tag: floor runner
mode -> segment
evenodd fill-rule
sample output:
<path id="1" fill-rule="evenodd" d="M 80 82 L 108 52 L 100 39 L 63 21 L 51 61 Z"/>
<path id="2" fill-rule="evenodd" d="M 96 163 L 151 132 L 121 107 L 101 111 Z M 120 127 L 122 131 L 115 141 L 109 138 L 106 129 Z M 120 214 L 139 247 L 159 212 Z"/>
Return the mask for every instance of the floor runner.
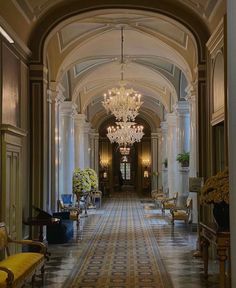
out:
<path id="1" fill-rule="evenodd" d="M 70 277 L 66 282 L 65 288 L 83 288 L 87 287 L 94 288 L 167 288 L 173 287 L 169 276 L 162 262 L 155 237 L 147 221 L 145 221 L 141 204 L 139 199 L 130 199 L 114 198 L 107 201 L 105 205 L 105 212 L 102 216 L 99 223 L 98 228 L 91 237 L 86 248 L 83 252 L 75 266 Z"/>

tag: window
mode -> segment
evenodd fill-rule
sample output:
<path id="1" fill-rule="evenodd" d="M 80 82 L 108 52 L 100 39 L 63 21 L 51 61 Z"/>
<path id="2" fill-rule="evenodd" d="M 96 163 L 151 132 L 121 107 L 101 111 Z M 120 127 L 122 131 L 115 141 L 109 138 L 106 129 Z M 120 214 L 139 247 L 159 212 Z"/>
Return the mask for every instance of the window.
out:
<path id="1" fill-rule="evenodd" d="M 129 162 L 124 162 L 120 163 L 120 170 L 122 174 L 122 178 L 125 180 L 130 180 L 131 178 L 131 173 L 130 168 L 131 166 Z"/>

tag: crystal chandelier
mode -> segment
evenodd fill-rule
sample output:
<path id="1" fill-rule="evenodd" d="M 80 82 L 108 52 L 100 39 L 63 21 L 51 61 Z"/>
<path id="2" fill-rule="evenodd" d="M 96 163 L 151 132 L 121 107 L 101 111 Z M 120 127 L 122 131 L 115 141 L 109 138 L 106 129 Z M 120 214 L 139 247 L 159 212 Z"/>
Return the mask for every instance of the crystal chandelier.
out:
<path id="1" fill-rule="evenodd" d="M 120 87 L 116 87 L 109 90 L 108 89 L 108 93 L 104 93 L 104 101 L 101 101 L 107 112 L 111 112 L 116 118 L 119 121 L 127 122 L 128 121 L 134 121 L 136 116 L 138 115 L 138 110 L 143 102 L 140 101 L 141 96 L 138 92 L 131 88 L 125 88 L 126 83 L 125 83 L 123 78 L 124 70 L 123 71 L 124 65 L 124 57 L 123 52 L 124 50 L 123 45 L 124 41 L 123 30 L 123 26 L 121 29 L 121 76 Z"/>
<path id="2" fill-rule="evenodd" d="M 109 126 L 107 129 L 108 132 L 107 135 L 111 143 L 115 142 L 119 144 L 119 146 L 124 146 L 133 145 L 135 141 L 136 142 L 140 142 L 144 134 L 143 131 L 143 126 L 141 125 L 136 125 L 136 123 L 132 122 L 116 122 L 117 126 Z"/>
<path id="3" fill-rule="evenodd" d="M 130 152 L 130 148 L 125 146 L 119 148 L 121 155 L 129 155 Z"/>

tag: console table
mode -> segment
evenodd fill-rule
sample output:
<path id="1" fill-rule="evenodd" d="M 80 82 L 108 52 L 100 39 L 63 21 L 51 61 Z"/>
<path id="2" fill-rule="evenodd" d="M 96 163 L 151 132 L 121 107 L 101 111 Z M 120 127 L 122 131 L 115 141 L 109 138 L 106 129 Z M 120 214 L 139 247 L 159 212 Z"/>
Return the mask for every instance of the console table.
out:
<path id="1" fill-rule="evenodd" d="M 210 244 L 211 243 L 212 243 L 216 246 L 217 254 L 219 262 L 219 266 L 220 288 L 224 288 L 229 286 L 226 286 L 225 264 L 227 259 L 229 260 L 228 272 L 229 282 L 230 284 L 230 232 L 218 231 L 216 225 L 213 224 L 215 223 L 210 223 L 206 224 L 200 222 L 200 232 L 201 242 L 203 250 L 204 270 L 205 277 L 208 277 L 208 248 Z"/>

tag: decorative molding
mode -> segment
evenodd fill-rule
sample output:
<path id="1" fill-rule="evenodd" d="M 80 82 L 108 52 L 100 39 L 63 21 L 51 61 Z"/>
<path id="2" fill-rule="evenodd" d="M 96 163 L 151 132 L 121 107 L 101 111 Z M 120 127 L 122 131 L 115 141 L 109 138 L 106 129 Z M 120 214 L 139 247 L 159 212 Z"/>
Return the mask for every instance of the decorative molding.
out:
<path id="1" fill-rule="evenodd" d="M 68 116 L 73 117 L 77 114 L 76 107 L 77 109 L 77 105 L 74 103 L 70 101 L 63 101 L 65 102 L 61 103 L 60 108 L 60 114 L 63 116 Z"/>
<path id="2" fill-rule="evenodd" d="M 225 115 L 224 107 L 222 107 L 216 111 L 213 114 L 212 112 L 212 116 L 211 125 L 214 126 L 218 124 L 223 121 L 224 121 L 224 113 Z"/>
<path id="3" fill-rule="evenodd" d="M 206 46 L 208 50 L 211 57 L 211 58 L 215 58 L 217 51 L 218 53 L 219 48 L 223 47 L 224 43 L 224 19 L 222 18 L 215 30 L 212 34 L 208 41 L 207 40 Z"/>
<path id="4" fill-rule="evenodd" d="M 12 44 L 21 55 L 26 59 L 28 59 L 31 55 L 32 54 L 30 49 L 26 45 L 20 38 L 12 28 L 1 15 L 0 18 L 0 24 L 7 32 L 15 42 L 16 43 Z"/>
<path id="5" fill-rule="evenodd" d="M 190 110 L 189 112 L 189 103 L 186 101 L 178 101 L 174 106 L 173 104 L 173 109 L 174 111 L 178 116 L 186 114 L 189 114 Z"/>

